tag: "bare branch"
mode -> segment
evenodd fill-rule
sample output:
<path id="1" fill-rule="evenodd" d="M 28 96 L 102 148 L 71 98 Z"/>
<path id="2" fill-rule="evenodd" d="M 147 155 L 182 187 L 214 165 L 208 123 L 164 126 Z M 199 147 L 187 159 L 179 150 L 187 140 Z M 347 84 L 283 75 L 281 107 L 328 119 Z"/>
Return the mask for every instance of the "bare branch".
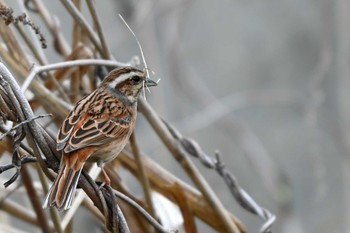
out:
<path id="1" fill-rule="evenodd" d="M 26 91 L 30 84 L 37 74 L 47 71 L 64 68 L 78 66 L 99 65 L 117 67 L 135 65 L 130 62 L 131 63 L 123 63 L 111 60 L 91 59 L 83 59 L 81 60 L 69 61 L 51 64 L 42 66 L 38 66 L 34 65 L 31 70 L 30 73 L 23 84 L 21 88 L 23 92 Z"/>
<path id="2" fill-rule="evenodd" d="M 44 114 L 42 115 L 41 115 L 34 117 L 31 119 L 26 120 L 21 122 L 17 124 L 8 131 L 2 135 L 1 134 L 0 141 L 4 139 L 2 138 L 5 138 L 8 134 L 17 129 L 20 127 L 21 127 L 25 124 L 29 123 L 31 121 L 42 118 L 50 116 L 51 118 L 52 114 Z"/>

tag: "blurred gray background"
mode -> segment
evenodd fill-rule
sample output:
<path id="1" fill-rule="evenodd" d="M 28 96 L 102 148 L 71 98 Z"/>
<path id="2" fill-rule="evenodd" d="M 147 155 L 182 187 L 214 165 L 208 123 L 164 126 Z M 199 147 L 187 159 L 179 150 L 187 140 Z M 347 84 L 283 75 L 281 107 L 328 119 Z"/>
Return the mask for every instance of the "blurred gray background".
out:
<path id="1" fill-rule="evenodd" d="M 149 68 L 156 72 L 154 79 L 161 78 L 159 86 L 153 89 L 147 99 L 161 116 L 175 126 L 183 134 L 196 140 L 207 154 L 214 155 L 215 150 L 219 150 L 228 169 L 233 172 L 241 185 L 259 204 L 268 209 L 278 217 L 272 232 L 291 233 L 341 233 L 350 232 L 349 192 L 350 120 L 350 1 L 342 0 L 333 1 L 321 0 L 252 0 L 248 1 L 226 0 L 213 1 L 203 0 L 178 0 L 158 1 L 154 0 L 114 1 L 96 1 L 110 49 L 118 61 L 129 61 L 132 56 L 140 54 L 135 40 L 118 17 L 119 13 L 123 15 L 137 35 L 143 47 Z M 165 149 L 160 141 L 140 114 L 137 127 L 137 138 L 143 150 L 168 170 L 187 180 L 183 171 Z M 203 168 L 201 164 L 195 161 L 202 172 L 224 203 L 226 207 L 241 219 L 249 232 L 258 232 L 262 221 L 238 206 L 224 183 L 215 172 Z M 72 19 L 65 12 L 59 2 L 46 0 L 53 14 L 60 17 L 63 29 L 70 35 Z M 53 55 L 48 59 L 52 62 L 62 61 Z M 201 225 L 201 232 L 213 232 Z"/>
<path id="2" fill-rule="evenodd" d="M 343 1 L 288 0 L 279 1 L 136 1 L 133 15 L 137 15 L 133 25 L 143 45 L 149 66 L 154 69 L 162 80 L 159 87 L 153 90 L 149 100 L 161 116 L 173 123 L 183 134 L 197 140 L 206 152 L 213 155 L 216 148 L 220 151 L 226 165 L 236 176 L 242 187 L 252 195 L 258 203 L 272 211 L 278 217 L 272 232 L 297 233 L 349 232 L 349 172 L 350 107 L 349 103 L 350 59 L 350 1 Z M 258 232 L 261 223 L 259 219 L 238 207 L 225 185 L 216 174 L 203 168 L 201 170 L 230 210 L 238 216 L 247 227 L 248 232 Z M 164 153 L 157 138 L 148 143 L 149 136 L 146 126 L 138 125 L 146 129 L 137 136 L 145 148 L 167 168 L 184 177 L 175 162 Z M 115 54 L 128 58 L 131 50 L 137 52 L 137 46 L 123 26 L 109 28 L 112 35 L 122 34 L 126 42 L 115 47 Z M 125 53 L 123 47 L 130 44 L 133 49 L 129 48 Z M 116 25 L 122 25 L 116 19 Z"/>

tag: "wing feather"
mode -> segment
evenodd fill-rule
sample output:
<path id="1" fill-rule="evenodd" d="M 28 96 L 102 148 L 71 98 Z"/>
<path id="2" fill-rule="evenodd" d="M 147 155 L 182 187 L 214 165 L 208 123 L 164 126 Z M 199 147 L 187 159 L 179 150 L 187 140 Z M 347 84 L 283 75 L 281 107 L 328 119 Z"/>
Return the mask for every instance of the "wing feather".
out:
<path id="1" fill-rule="evenodd" d="M 127 110 L 126 106 L 122 102 L 118 102 L 115 98 L 103 97 L 95 97 L 102 94 L 99 92 L 94 92 L 83 99 L 77 104 L 75 108 L 67 117 L 60 128 L 57 139 L 57 150 L 63 150 L 67 153 L 92 145 L 99 145 L 113 141 L 118 137 L 122 137 L 128 135 L 133 126 L 132 120 L 134 117 L 131 112 Z M 96 101 L 89 102 L 92 98 Z"/>

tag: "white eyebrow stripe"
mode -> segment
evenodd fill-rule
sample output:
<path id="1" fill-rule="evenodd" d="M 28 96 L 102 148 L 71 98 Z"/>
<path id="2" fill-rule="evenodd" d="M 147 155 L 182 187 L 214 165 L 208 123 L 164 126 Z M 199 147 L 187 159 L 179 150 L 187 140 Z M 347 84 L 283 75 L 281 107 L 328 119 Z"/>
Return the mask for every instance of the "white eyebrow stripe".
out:
<path id="1" fill-rule="evenodd" d="M 119 84 L 123 82 L 129 78 L 135 76 L 141 76 L 139 72 L 131 71 L 133 72 L 128 72 L 121 75 L 117 78 L 113 80 L 113 81 L 109 83 L 109 87 L 114 88 Z"/>

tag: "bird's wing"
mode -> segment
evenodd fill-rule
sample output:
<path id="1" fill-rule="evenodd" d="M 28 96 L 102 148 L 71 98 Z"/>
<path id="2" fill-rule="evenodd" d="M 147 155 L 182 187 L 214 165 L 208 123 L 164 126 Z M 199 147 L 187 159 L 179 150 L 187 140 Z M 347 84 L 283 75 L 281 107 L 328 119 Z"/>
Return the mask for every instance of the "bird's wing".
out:
<path id="1" fill-rule="evenodd" d="M 57 139 L 57 150 L 64 150 L 65 154 L 88 146 L 99 145 L 116 140 L 116 144 L 119 137 L 122 138 L 128 135 L 133 128 L 134 123 L 133 118 L 135 117 L 132 112 L 127 110 L 125 105 L 115 99 L 104 96 L 95 96 L 102 94 L 94 92 L 80 101 L 72 112 L 68 116 L 63 123 L 59 131 Z"/>

